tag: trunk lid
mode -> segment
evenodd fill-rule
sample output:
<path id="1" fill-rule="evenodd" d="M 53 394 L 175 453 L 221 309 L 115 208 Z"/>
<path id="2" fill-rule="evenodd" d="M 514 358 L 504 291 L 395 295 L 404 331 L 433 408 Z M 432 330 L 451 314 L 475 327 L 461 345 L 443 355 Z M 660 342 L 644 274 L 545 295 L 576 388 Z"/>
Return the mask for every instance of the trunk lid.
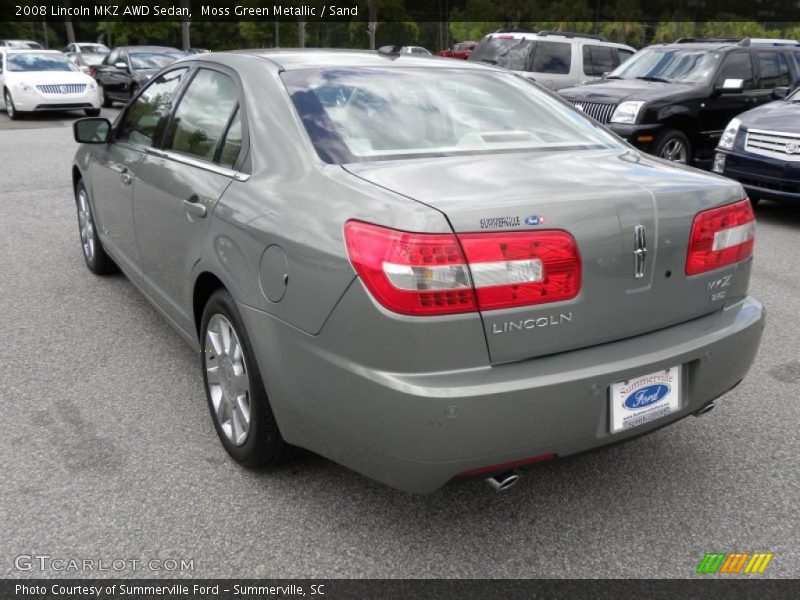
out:
<path id="1" fill-rule="evenodd" d="M 442 211 L 456 233 L 550 229 L 567 230 L 577 241 L 582 260 L 582 282 L 580 295 L 570 301 L 481 312 L 492 363 L 509 362 L 576 349 L 638 335 L 696 318 L 725 306 L 725 295 L 746 290 L 750 261 L 694 277 L 685 276 L 686 253 L 693 217 L 702 210 L 744 198 L 738 183 L 687 168 L 671 167 L 632 152 L 603 150 L 595 151 L 503 154 L 349 164 L 345 168 L 356 176 Z M 637 279 L 635 250 L 643 245 L 647 252 L 642 276 Z"/>

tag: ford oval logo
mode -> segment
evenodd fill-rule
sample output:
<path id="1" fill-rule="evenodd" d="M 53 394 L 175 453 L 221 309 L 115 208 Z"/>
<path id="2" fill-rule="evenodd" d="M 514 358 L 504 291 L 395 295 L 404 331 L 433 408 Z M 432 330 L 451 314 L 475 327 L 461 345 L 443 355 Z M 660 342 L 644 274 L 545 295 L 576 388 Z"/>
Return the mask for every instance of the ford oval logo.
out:
<path id="1" fill-rule="evenodd" d="M 670 391 L 670 386 L 666 384 L 653 384 L 640 389 L 630 394 L 625 400 L 624 405 L 627 409 L 634 410 L 640 409 L 656 403 L 664 398 Z"/>

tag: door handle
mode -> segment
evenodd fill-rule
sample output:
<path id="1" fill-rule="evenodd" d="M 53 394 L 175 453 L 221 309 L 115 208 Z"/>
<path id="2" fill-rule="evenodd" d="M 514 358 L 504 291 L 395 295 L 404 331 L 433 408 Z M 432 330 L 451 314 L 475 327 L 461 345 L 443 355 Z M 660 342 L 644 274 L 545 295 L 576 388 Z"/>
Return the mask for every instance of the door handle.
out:
<path id="1" fill-rule="evenodd" d="M 129 185 L 132 181 L 132 176 L 129 169 L 126 167 L 122 167 L 120 170 L 120 178 L 123 185 Z"/>
<path id="2" fill-rule="evenodd" d="M 207 207 L 203 204 L 201 204 L 197 195 L 193 195 L 188 199 L 183 200 L 183 204 L 186 211 L 191 215 L 200 218 L 205 218 L 207 214 Z"/>

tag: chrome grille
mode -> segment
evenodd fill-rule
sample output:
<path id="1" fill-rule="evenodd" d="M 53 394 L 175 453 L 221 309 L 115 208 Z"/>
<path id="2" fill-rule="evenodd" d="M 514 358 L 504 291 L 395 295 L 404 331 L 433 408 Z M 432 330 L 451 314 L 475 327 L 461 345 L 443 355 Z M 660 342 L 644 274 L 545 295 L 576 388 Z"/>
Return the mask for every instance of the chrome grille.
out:
<path id="1" fill-rule="evenodd" d="M 84 93 L 87 84 L 45 84 L 36 86 L 39 91 L 46 94 L 75 94 Z"/>
<path id="2" fill-rule="evenodd" d="M 745 142 L 745 149 L 750 152 L 771 157 L 792 161 L 800 161 L 800 133 L 793 133 L 770 131 L 752 129 L 747 132 L 747 136 Z"/>
<path id="3" fill-rule="evenodd" d="M 569 100 L 572 104 L 581 110 L 586 114 L 603 124 L 609 123 L 612 115 L 617 105 L 613 104 L 590 102 L 585 102 L 573 100 Z"/>

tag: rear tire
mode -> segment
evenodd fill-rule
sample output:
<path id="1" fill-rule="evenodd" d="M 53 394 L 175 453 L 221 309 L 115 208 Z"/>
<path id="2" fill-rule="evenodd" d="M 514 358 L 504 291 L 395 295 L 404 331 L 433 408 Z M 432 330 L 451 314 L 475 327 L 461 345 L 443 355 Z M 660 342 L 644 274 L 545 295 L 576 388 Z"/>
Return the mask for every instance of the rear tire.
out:
<path id="1" fill-rule="evenodd" d="M 90 201 L 84 184 L 81 179 L 75 186 L 75 196 L 82 251 L 88 270 L 97 275 L 107 275 L 117 271 L 116 265 L 106 252 L 98 236 Z"/>
<path id="2" fill-rule="evenodd" d="M 657 137 L 652 148 L 652 154 L 660 158 L 674 162 L 690 165 L 692 164 L 692 150 L 690 142 L 687 136 L 679 130 L 671 129 L 663 130 Z"/>
<path id="3" fill-rule="evenodd" d="M 102 106 L 105 108 L 111 108 L 113 105 L 113 100 L 108 96 L 104 86 L 100 85 L 102 100 Z"/>
<path id="4" fill-rule="evenodd" d="M 287 443 L 282 437 L 267 397 L 252 347 L 234 299 L 226 289 L 220 289 L 212 294 L 205 307 L 201 323 L 201 364 L 207 399 L 213 422 L 221 443 L 234 460 L 246 467 L 276 466 L 293 456 L 295 448 Z"/>

